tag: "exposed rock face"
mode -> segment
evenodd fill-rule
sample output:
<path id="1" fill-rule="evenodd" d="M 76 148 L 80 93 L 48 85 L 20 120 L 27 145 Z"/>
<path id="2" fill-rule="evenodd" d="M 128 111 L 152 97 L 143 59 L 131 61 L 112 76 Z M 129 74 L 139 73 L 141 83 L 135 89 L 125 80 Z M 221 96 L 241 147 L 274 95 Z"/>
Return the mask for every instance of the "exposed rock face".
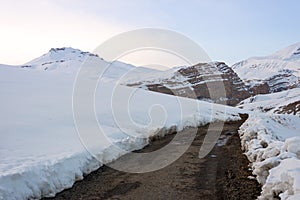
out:
<path id="1" fill-rule="evenodd" d="M 292 89 L 298 87 L 300 83 L 300 78 L 297 77 L 292 74 L 291 72 L 287 71 L 282 73 L 281 73 L 272 77 L 268 79 L 266 79 L 266 83 L 269 85 L 270 89 L 270 93 L 276 92 L 280 92 L 288 89 Z"/>
<path id="2" fill-rule="evenodd" d="M 297 102 L 290 103 L 290 104 L 279 107 L 280 108 L 274 111 L 276 113 L 283 114 L 287 114 L 300 115 L 300 101 L 295 101 Z"/>
<path id="3" fill-rule="evenodd" d="M 270 88 L 268 84 L 269 83 L 260 83 L 262 84 L 255 85 L 249 88 L 249 90 L 251 94 L 252 95 L 265 94 L 269 94 L 270 92 Z"/>
<path id="4" fill-rule="evenodd" d="M 271 93 L 284 91 L 286 90 L 295 88 L 300 86 L 300 78 L 297 77 L 287 72 L 286 73 L 282 73 L 278 74 L 266 79 L 254 84 L 254 85 L 248 85 L 251 95 L 263 94 L 267 94 Z"/>
<path id="5" fill-rule="evenodd" d="M 173 69 L 167 70 L 169 71 L 156 72 L 156 76 L 151 76 L 151 78 L 145 77 L 144 81 L 126 81 L 122 83 L 130 86 L 147 89 L 149 90 L 173 95 L 197 99 L 206 100 L 229 105 L 235 105 L 240 102 L 240 101 L 249 97 L 250 93 L 242 81 L 233 70 L 224 63 L 220 62 L 216 62 L 212 63 L 202 63 L 192 66 Z"/>

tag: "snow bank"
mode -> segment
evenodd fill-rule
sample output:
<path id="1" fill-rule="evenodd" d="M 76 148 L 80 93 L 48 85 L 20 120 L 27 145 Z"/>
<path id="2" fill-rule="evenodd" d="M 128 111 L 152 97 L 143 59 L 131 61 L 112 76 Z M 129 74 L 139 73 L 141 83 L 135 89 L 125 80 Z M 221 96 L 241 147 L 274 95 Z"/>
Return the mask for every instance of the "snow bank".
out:
<path id="1" fill-rule="evenodd" d="M 239 132 L 241 139 L 242 147 L 246 152 L 248 159 L 252 162 L 253 174 L 257 176 L 257 181 L 263 185 L 261 196 L 258 199 L 275 199 L 279 197 L 282 199 L 298 199 L 300 195 L 300 118 L 296 116 L 288 115 L 262 114 L 256 114 L 252 113 L 244 124 L 240 128 Z"/>
<path id="2" fill-rule="evenodd" d="M 42 70 L 31 70 L 2 66 L 0 70 L 0 105 L 1 109 L 0 116 L 0 199 L 34 199 L 46 196 L 52 196 L 63 189 L 71 187 L 76 180 L 82 179 L 84 174 L 89 173 L 104 164 L 113 161 L 125 153 L 115 150 L 114 145 L 130 151 L 144 147 L 148 142 L 148 138 L 161 129 L 167 130 L 176 127 L 179 131 L 185 127 L 203 125 L 218 120 L 228 121 L 240 119 L 238 114 L 242 110 L 195 100 L 180 98 L 181 105 L 179 106 L 177 97 L 121 86 L 119 96 L 113 107 L 109 98 L 114 90 L 115 86 L 113 82 L 106 81 L 100 84 L 96 94 L 96 113 L 100 125 L 111 143 L 97 141 L 97 152 L 101 159 L 97 160 L 87 151 L 75 128 L 72 109 L 72 96 L 74 75 L 63 73 L 47 73 Z M 124 107 L 128 100 L 121 96 L 127 94 L 132 94 L 128 106 Z M 112 70 L 108 77 L 116 77 Z M 127 108 L 130 108 L 130 118 L 128 118 Z M 112 112 L 112 108 L 117 112 Z"/>

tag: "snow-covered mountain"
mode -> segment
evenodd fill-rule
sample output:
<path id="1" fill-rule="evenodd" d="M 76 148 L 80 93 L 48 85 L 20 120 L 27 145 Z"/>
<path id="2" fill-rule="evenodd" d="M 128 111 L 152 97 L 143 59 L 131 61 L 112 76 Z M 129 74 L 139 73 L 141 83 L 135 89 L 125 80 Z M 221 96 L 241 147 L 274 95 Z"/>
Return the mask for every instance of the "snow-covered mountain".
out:
<path id="1" fill-rule="evenodd" d="M 101 75 L 103 79 L 110 80 L 116 80 L 118 79 L 129 71 L 133 70 L 138 72 L 143 70 L 141 69 L 137 70 L 135 66 L 117 61 L 111 63 L 106 61 L 102 58 L 95 54 L 89 52 L 85 52 L 80 50 L 69 47 L 65 47 L 61 48 L 54 48 L 50 49 L 47 53 L 31 61 L 19 66 L 12 66 L 15 67 L 19 67 L 30 70 L 38 70 L 55 73 L 76 74 L 84 63 L 90 62 L 95 67 L 105 67 L 104 73 Z"/>
<path id="2" fill-rule="evenodd" d="M 229 105 L 233 105 L 250 96 L 248 89 L 242 81 L 233 70 L 224 63 L 220 62 L 213 62 L 211 63 L 202 63 L 192 66 L 178 67 L 172 68 L 166 71 L 157 71 L 150 73 L 141 74 L 141 77 L 131 76 L 126 77 L 122 80 L 122 84 L 129 86 L 141 88 L 148 90 L 174 95 L 211 101 L 218 103 L 224 103 Z"/>
<path id="3" fill-rule="evenodd" d="M 19 66 L 14 66 L 29 70 L 38 70 L 48 72 L 74 74 L 79 71 L 80 67 L 85 63 L 90 62 L 95 67 L 107 67 L 101 78 L 110 81 L 117 81 L 123 85 L 140 88 L 172 95 L 180 96 L 209 101 L 231 105 L 235 105 L 244 99 L 250 96 L 247 88 L 234 71 L 224 63 L 220 62 L 206 63 L 199 64 L 192 66 L 175 67 L 165 71 L 160 71 L 142 67 L 138 67 L 128 64 L 116 61 L 111 63 L 104 60 L 95 54 L 68 47 L 61 48 L 53 48 L 45 54 L 29 62 Z M 100 74 L 95 74 L 95 77 L 100 76 Z M 212 89 L 210 91 L 208 87 Z"/>
<path id="4" fill-rule="evenodd" d="M 237 63 L 232 66 L 232 68 L 239 76 L 252 90 L 254 94 L 265 94 L 269 93 L 282 91 L 288 89 L 294 88 L 300 86 L 300 43 L 297 43 L 275 53 L 269 56 L 261 57 L 254 57 Z"/>
<path id="5" fill-rule="evenodd" d="M 67 72 L 72 72 L 77 70 L 81 63 L 83 63 L 86 59 L 91 58 L 97 60 L 97 59 L 102 60 L 104 60 L 97 55 L 88 52 L 84 52 L 80 50 L 71 48 L 69 47 L 65 47 L 61 48 L 53 48 L 47 53 L 21 66 L 21 67 L 26 68 L 30 68 L 35 69 L 52 71 L 55 70 L 63 70 Z"/>

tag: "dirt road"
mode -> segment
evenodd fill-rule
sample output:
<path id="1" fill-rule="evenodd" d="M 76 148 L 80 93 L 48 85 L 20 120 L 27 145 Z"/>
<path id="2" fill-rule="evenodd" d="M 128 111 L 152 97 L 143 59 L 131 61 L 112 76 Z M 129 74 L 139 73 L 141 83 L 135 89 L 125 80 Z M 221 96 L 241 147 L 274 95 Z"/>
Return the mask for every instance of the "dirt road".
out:
<path id="1" fill-rule="evenodd" d="M 216 145 L 209 155 L 202 159 L 198 157 L 200 147 L 206 134 L 208 126 L 198 128 L 197 136 L 187 152 L 175 162 L 168 166 L 160 170 L 152 172 L 140 174 L 133 174 L 117 171 L 105 166 L 85 177 L 85 179 L 74 184 L 72 188 L 59 193 L 54 199 L 58 200 L 65 199 L 149 199 L 201 199 L 205 200 L 224 199 L 237 199 L 248 200 L 256 199 L 260 192 L 260 186 L 255 180 L 247 178 L 252 174 L 249 170 L 247 158 L 242 153 L 240 146 L 240 142 L 237 131 L 243 121 L 226 123 L 222 132 L 223 138 L 218 145 Z M 162 147 L 167 144 L 175 136 L 169 135 L 162 139 L 154 141 L 148 146 L 138 152 L 148 152 Z M 195 131 L 190 128 L 183 131 Z M 228 139 L 227 143 L 223 145 L 221 144 Z"/>

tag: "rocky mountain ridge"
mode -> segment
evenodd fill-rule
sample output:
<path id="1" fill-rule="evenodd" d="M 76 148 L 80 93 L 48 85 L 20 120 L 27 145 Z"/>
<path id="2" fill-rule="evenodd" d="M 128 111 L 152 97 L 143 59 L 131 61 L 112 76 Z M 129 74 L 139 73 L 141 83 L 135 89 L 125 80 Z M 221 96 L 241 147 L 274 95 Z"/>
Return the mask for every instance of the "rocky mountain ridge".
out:
<path id="1" fill-rule="evenodd" d="M 242 81 L 232 69 L 223 62 L 213 62 L 211 63 L 200 63 L 196 65 L 185 67 L 181 67 L 173 68 L 167 71 L 155 72 L 155 75 L 149 77 L 147 75 L 139 77 L 139 80 L 135 79 L 126 79 L 121 83 L 128 86 L 147 89 L 147 90 L 185 97 L 211 101 L 218 103 L 230 105 L 235 105 L 242 100 L 249 97 L 250 93 L 248 89 Z"/>

